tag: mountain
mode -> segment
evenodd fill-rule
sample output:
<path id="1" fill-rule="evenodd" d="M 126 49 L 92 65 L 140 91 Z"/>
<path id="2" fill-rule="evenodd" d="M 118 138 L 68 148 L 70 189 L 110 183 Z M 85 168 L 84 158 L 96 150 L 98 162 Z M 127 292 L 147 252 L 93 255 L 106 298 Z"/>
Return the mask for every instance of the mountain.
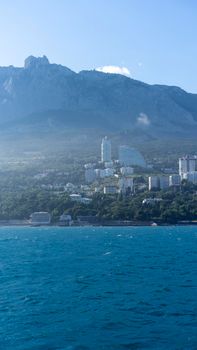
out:
<path id="1" fill-rule="evenodd" d="M 161 137 L 165 135 L 195 136 L 197 131 L 197 94 L 188 93 L 178 87 L 159 85 L 151 85 L 117 74 L 108 74 L 96 71 L 83 71 L 76 73 L 66 67 L 55 64 L 50 64 L 46 56 L 36 58 L 31 56 L 25 60 L 24 68 L 6 67 L 0 67 L 0 122 L 1 130 L 18 130 L 29 130 L 41 128 L 51 131 L 55 128 L 71 128 L 75 129 L 84 128 L 89 129 L 93 128 L 113 132 L 128 130 L 141 134 L 145 134 Z"/>

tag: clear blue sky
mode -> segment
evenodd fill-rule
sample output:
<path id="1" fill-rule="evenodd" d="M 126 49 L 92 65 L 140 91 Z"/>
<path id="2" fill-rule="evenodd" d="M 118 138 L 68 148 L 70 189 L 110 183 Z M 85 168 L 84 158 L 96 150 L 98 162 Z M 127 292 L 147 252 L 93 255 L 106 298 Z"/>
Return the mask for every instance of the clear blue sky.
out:
<path id="1" fill-rule="evenodd" d="M 129 69 L 133 78 L 150 83 L 159 83 L 180 86 L 189 91 L 197 92 L 197 1 L 193 0 L 27 0 L 0 0 L 0 65 L 9 65 L 22 66 L 25 58 L 31 54 L 36 56 L 45 54 L 51 62 L 63 64 L 76 71 L 94 68 L 107 65 L 124 66 Z"/>

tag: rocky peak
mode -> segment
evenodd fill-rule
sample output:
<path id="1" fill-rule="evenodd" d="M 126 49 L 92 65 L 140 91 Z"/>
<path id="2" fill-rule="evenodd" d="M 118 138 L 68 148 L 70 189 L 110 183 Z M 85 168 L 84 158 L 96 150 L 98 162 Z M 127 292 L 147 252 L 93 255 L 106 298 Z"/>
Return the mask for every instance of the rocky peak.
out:
<path id="1" fill-rule="evenodd" d="M 25 69 L 33 68 L 37 68 L 41 66 L 45 66 L 50 64 L 48 59 L 45 55 L 41 57 L 39 57 L 29 56 L 29 57 L 25 59 L 24 66 Z"/>

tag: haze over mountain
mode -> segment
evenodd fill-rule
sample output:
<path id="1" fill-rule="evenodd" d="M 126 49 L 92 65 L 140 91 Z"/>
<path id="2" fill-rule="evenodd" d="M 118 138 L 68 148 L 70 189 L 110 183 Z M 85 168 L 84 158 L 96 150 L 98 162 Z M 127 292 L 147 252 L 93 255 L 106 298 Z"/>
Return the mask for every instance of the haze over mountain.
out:
<path id="1" fill-rule="evenodd" d="M 2 130 L 21 128 L 25 130 L 32 130 L 36 128 L 42 128 L 52 132 L 54 128 L 89 128 L 100 129 L 111 132 L 117 132 L 127 130 L 136 131 L 154 136 L 170 135 L 195 136 L 197 131 L 197 94 L 188 93 L 178 87 L 159 85 L 149 85 L 122 75 L 102 73 L 95 70 L 76 73 L 68 68 L 57 64 L 50 64 L 46 56 L 38 58 L 31 56 L 25 60 L 24 68 L 6 67 L 0 67 L 0 125 Z"/>

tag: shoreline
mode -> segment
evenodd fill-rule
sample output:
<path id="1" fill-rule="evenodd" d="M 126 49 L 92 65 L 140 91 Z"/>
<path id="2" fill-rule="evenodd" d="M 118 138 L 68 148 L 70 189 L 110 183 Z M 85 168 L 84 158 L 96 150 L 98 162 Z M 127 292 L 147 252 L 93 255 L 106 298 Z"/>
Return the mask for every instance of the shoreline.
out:
<path id="1" fill-rule="evenodd" d="M 127 224 L 129 225 L 121 224 L 90 224 L 64 225 L 60 225 L 56 223 L 47 225 L 43 224 L 34 225 L 22 223 L 16 224 L 18 223 L 12 223 L 6 222 L 8 223 L 0 223 L 0 228 L 7 227 L 21 227 L 40 228 L 42 227 L 47 228 L 53 227 L 66 228 L 70 228 L 85 227 L 83 228 L 92 227 L 96 228 L 103 227 L 172 227 L 179 226 L 177 227 L 184 226 L 197 226 L 197 222 L 179 223 L 174 224 L 166 223 L 149 224 L 145 223 Z"/>

